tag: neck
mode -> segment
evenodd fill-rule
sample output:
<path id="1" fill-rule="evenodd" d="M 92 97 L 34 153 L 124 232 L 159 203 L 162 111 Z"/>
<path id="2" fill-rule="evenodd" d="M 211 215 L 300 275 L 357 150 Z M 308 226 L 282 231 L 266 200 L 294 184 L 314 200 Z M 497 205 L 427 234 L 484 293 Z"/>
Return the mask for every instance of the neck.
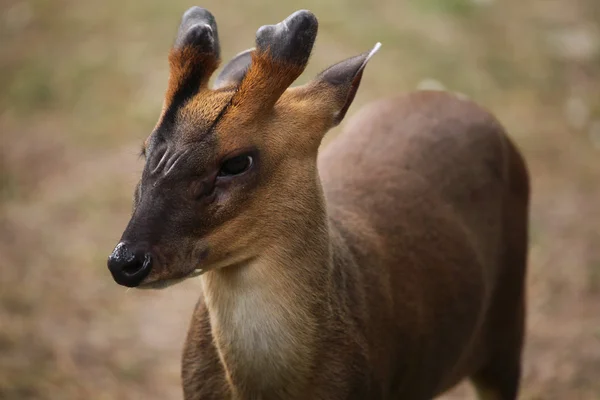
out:
<path id="1" fill-rule="evenodd" d="M 282 235 L 287 242 L 271 246 L 258 257 L 243 265 L 229 267 L 207 272 L 202 278 L 204 296 L 209 311 L 213 337 L 233 392 L 239 398 L 302 398 L 314 367 L 319 332 L 323 330 L 330 309 L 328 297 L 330 281 L 331 259 L 327 218 L 323 207 L 322 215 L 315 220 L 306 222 L 306 215 L 302 216 L 303 222 L 296 224 L 294 234 Z"/>

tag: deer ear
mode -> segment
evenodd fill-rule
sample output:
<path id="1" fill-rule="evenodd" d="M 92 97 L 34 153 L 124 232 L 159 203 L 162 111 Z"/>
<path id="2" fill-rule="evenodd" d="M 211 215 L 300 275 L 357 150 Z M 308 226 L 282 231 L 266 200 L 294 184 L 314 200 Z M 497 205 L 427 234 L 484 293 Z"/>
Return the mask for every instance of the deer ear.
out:
<path id="1" fill-rule="evenodd" d="M 329 87 L 333 86 L 335 92 L 335 96 L 338 100 L 339 108 L 335 111 L 333 121 L 333 126 L 337 125 L 342 121 L 348 110 L 355 96 L 361 81 L 363 71 L 368 62 L 371 58 L 381 47 L 381 43 L 377 43 L 371 51 L 362 54 L 345 60 L 330 67 L 317 76 L 316 81 L 319 83 L 324 83 Z"/>
<path id="2" fill-rule="evenodd" d="M 225 87 L 234 86 L 238 86 L 244 78 L 252 62 L 252 53 L 255 48 L 251 48 L 240 53 L 235 56 L 226 64 L 218 75 L 213 85 L 213 89 L 217 90 Z"/>

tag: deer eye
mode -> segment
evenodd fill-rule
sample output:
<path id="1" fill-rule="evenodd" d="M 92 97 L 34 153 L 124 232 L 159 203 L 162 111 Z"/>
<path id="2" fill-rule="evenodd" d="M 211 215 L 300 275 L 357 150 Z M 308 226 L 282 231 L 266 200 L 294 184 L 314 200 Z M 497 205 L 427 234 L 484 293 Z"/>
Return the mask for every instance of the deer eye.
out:
<path id="1" fill-rule="evenodd" d="M 253 163 L 253 157 L 247 154 L 243 154 L 228 159 L 223 162 L 219 171 L 218 176 L 229 176 L 238 175 L 246 171 L 251 167 Z"/>

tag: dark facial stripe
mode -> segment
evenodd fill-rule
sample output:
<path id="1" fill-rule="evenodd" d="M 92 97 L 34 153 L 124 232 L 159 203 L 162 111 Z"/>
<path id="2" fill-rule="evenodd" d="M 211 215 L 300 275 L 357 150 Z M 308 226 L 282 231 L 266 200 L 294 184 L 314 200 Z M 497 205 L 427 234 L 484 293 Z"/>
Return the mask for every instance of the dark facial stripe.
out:
<path id="1" fill-rule="evenodd" d="M 180 49 L 174 49 L 169 53 L 170 74 L 166 100 L 167 106 L 163 118 L 167 122 L 172 124 L 175 120 L 177 110 L 199 92 L 201 88 L 205 88 L 209 77 L 219 64 L 219 59 L 213 54 L 204 52 L 192 46 L 186 46 Z"/>
<path id="2" fill-rule="evenodd" d="M 197 81 L 193 77 L 187 76 L 176 90 L 170 102 L 165 111 L 163 118 L 163 123 L 170 125 L 174 124 L 178 109 L 184 106 L 187 101 L 188 101 L 200 91 L 200 87 Z M 200 67 L 196 73 L 201 73 L 201 69 Z"/>

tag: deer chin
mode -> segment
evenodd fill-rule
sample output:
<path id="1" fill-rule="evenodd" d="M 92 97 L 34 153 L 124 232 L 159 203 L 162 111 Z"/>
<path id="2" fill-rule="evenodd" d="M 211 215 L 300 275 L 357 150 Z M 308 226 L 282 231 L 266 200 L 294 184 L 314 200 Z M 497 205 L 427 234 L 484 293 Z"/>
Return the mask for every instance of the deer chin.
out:
<path id="1" fill-rule="evenodd" d="M 153 281 L 143 283 L 136 287 L 138 289 L 164 289 L 179 283 L 185 280 L 201 276 L 206 271 L 202 269 L 195 269 L 188 274 L 182 277 L 169 279 L 161 279 Z"/>

